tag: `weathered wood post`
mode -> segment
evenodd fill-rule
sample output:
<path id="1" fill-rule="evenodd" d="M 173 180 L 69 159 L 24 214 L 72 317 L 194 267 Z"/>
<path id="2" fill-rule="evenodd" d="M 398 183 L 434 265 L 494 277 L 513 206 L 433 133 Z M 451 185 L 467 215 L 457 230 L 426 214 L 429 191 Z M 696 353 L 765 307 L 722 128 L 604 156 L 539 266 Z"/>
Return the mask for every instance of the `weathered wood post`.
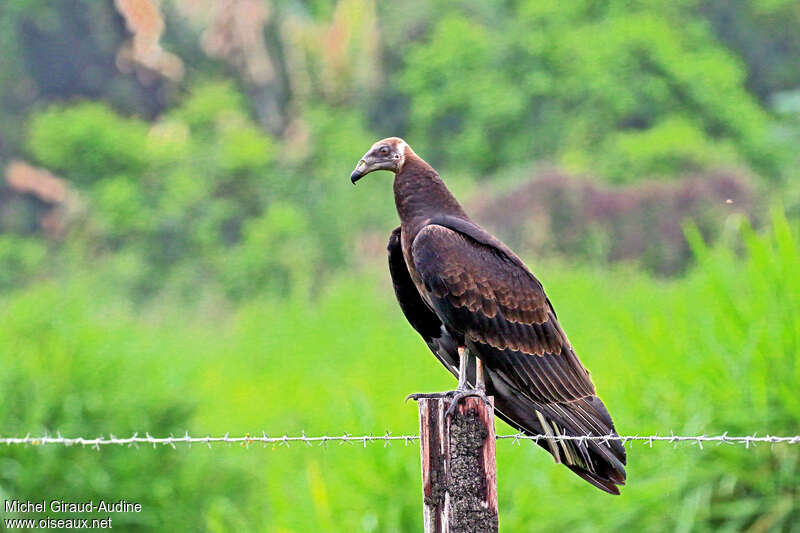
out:
<path id="1" fill-rule="evenodd" d="M 481 399 L 470 397 L 459 402 L 451 416 L 446 419 L 445 414 L 452 401 L 448 398 L 423 398 L 419 400 L 420 435 L 425 533 L 482 533 L 498 531 L 497 485 L 495 450 L 496 446 L 493 398 L 489 398 L 492 405 L 486 405 Z"/>

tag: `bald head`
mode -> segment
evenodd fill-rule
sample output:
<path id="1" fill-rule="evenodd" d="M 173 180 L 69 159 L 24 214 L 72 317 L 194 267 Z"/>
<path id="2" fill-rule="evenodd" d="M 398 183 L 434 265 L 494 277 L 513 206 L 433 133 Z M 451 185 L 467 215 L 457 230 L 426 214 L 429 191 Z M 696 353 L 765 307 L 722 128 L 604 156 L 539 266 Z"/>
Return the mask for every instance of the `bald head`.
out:
<path id="1" fill-rule="evenodd" d="M 401 139 L 397 137 L 390 137 L 376 142 L 367 152 L 357 165 L 355 169 L 351 174 L 350 179 L 353 184 L 367 174 L 376 170 L 388 170 L 397 173 L 401 171 L 405 162 L 406 155 L 413 152 L 409 146 Z"/>

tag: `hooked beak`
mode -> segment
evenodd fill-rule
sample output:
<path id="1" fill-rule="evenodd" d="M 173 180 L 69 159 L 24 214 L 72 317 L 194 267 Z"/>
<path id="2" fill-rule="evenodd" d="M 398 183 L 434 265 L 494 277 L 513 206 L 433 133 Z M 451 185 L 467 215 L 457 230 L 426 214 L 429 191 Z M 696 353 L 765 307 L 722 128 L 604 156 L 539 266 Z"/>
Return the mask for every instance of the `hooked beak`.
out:
<path id="1" fill-rule="evenodd" d="M 367 154 L 359 161 L 350 177 L 351 182 L 354 184 L 364 176 L 374 171 L 381 170 L 394 170 L 394 160 L 390 160 Z"/>
<path id="2" fill-rule="evenodd" d="M 350 177 L 351 182 L 355 185 L 358 180 L 368 173 L 368 167 L 365 160 L 361 159 L 351 174 Z"/>

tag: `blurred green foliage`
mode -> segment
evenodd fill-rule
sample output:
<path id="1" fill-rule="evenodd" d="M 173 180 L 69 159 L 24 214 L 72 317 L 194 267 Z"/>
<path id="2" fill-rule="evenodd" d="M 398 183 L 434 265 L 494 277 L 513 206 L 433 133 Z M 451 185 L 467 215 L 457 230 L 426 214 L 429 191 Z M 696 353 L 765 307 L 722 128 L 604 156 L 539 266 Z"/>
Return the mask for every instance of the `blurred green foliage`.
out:
<path id="1" fill-rule="evenodd" d="M 203 432 L 415 432 L 415 410 L 400 403 L 409 391 L 447 389 L 452 384 L 395 308 L 381 250 L 395 219 L 387 173 L 372 175 L 354 192 L 347 178 L 357 159 L 379 138 L 399 134 L 438 169 L 469 209 L 498 204 L 494 225 L 527 252 L 622 433 L 797 432 L 800 330 L 797 218 L 800 214 L 800 13 L 794 0 L 574 1 L 331 0 L 210 3 L 140 0 L 139 19 L 126 19 L 124 0 L 0 1 L 0 325 L 0 434 L 59 431 L 66 435 Z M 144 513 L 117 517 L 127 530 L 419 531 L 418 450 L 375 448 L 160 450 L 13 448 L 0 453 L 0 491 L 5 498 L 123 498 L 143 503 Z M 506 530 L 643 531 L 794 531 L 800 523 L 797 450 L 785 447 L 631 450 L 630 481 L 623 497 L 611 500 L 555 465 L 539 449 L 500 444 L 501 523 Z M 585 198 L 585 182 L 567 180 L 543 201 L 528 184 L 546 166 L 612 185 L 634 184 L 628 192 L 599 185 Z M 736 213 L 709 177 L 724 172 L 747 199 Z M 760 208 L 778 196 L 786 207 L 765 215 Z M 639 267 L 684 276 L 656 280 Z M 166 52 L 181 68 L 170 70 L 158 61 Z M 27 162 L 11 180 L 8 162 Z M 753 214 L 754 230 L 740 212 Z M 617 255 L 630 263 L 608 265 Z"/>
<path id="2" fill-rule="evenodd" d="M 263 290 L 282 295 L 297 285 L 308 288 L 312 275 L 320 277 L 324 265 L 342 265 L 348 256 L 346 235 L 361 222 L 386 221 L 389 206 L 366 202 L 362 209 L 341 211 L 353 197 L 345 179 L 351 162 L 339 156 L 350 146 L 368 146 L 369 138 L 351 117 L 339 116 L 325 109 L 309 109 L 308 116 L 315 136 L 332 140 L 307 154 L 301 160 L 289 163 L 277 160 L 278 140 L 263 132 L 248 114 L 245 100 L 231 83 L 210 82 L 197 85 L 180 103 L 152 124 L 119 115 L 103 104 L 93 103 L 50 107 L 32 118 L 27 149 L 37 162 L 65 176 L 90 201 L 88 219 L 79 223 L 72 239 L 84 248 L 90 261 L 109 252 L 137 255 L 147 267 L 124 281 L 139 293 L 150 294 L 174 282 L 192 291 L 191 285 L 204 282 L 236 298 Z M 325 188 L 324 183 L 337 179 L 325 170 L 339 167 L 339 187 Z M 337 133 L 337 128 L 347 128 L 350 136 Z"/>
<path id="3" fill-rule="evenodd" d="M 777 177 L 773 151 L 765 132 L 768 116 L 744 86 L 746 72 L 732 54 L 717 43 L 713 35 L 699 22 L 687 21 L 687 7 L 670 2 L 626 3 L 573 2 L 566 8 L 561 2 L 537 1 L 519 2 L 502 17 L 492 15 L 488 21 L 479 17 L 447 16 L 437 21 L 428 41 L 413 44 L 400 81 L 410 101 L 412 134 L 424 141 L 425 152 L 435 153 L 441 162 L 486 171 L 536 158 L 552 158 L 575 170 L 596 172 L 615 181 L 631 181 L 654 175 L 673 175 L 723 164 L 734 165 L 746 162 L 771 177 Z"/>
<path id="4" fill-rule="evenodd" d="M 673 179 L 730 167 L 785 196 L 790 214 L 800 202 L 792 179 L 797 177 L 800 122 L 791 103 L 791 71 L 781 56 L 760 62 L 736 45 L 745 34 L 772 50 L 774 38 L 759 29 L 769 23 L 779 35 L 800 17 L 788 4 L 742 5 L 738 11 L 693 0 L 651 3 L 518 1 L 498 3 L 491 9 L 479 3 L 441 1 L 375 10 L 367 0 L 299 4 L 265 2 L 271 18 L 249 21 L 254 30 L 281 27 L 274 40 L 265 39 L 263 52 L 224 32 L 214 37 L 228 48 L 209 49 L 213 23 L 201 39 L 198 29 L 215 21 L 224 29 L 225 11 L 198 12 L 180 0 L 167 1 L 160 12 L 166 25 L 162 44 L 186 62 L 187 76 L 180 84 L 153 77 L 113 75 L 115 83 L 99 83 L 91 77 L 109 67 L 100 60 L 120 62 L 128 32 L 112 4 L 75 1 L 97 19 L 116 21 L 103 30 L 67 6 L 37 9 L 38 3 L 13 3 L 0 13 L 0 25 L 8 30 L 1 39 L 19 54 L 2 59 L 13 78 L 0 78 L 0 108 L 17 119 L 0 123 L 0 157 L 23 157 L 64 177 L 88 205 L 72 222 L 67 237 L 72 255 L 90 265 L 102 260 L 121 265 L 119 284 L 140 299 L 168 288 L 191 297 L 199 286 L 238 299 L 261 291 L 285 296 L 298 285 L 301 292 L 336 269 L 359 263 L 352 251 L 362 231 L 387 232 L 394 217 L 385 185 L 362 185 L 356 198 L 345 184 L 348 171 L 375 138 L 401 134 L 461 192 L 484 180 L 515 181 L 520 169 L 545 162 L 619 184 L 650 178 Z M 58 66 L 73 81 L 53 86 L 46 67 L 57 58 L 55 43 L 67 48 L 84 26 L 98 47 L 90 54 Z M 18 211 L 0 204 L 0 232 L 15 233 Z M 741 21 L 734 31 L 719 22 L 726 17 Z M 768 82 L 752 80 L 755 72 L 771 72 Z M 61 246 L 49 246 L 50 258 L 58 261 Z M 787 55 L 800 44 L 787 37 Z"/>
<path id="5" fill-rule="evenodd" d="M 302 294 L 283 298 L 257 298 L 229 312 L 209 304 L 197 312 L 157 307 L 143 315 L 111 298 L 96 298 L 108 289 L 96 277 L 61 288 L 46 285 L 8 298 L 0 319 L 3 374 L 2 426 L 9 433 L 60 431 L 65 435 L 127 434 L 147 428 L 152 434 L 191 433 L 324 434 L 416 431 L 416 409 L 401 402 L 408 391 L 445 389 L 453 384 L 415 333 L 403 322 L 384 280 L 339 277 L 312 305 Z M 800 421 L 798 348 L 800 344 L 800 238 L 779 209 L 773 209 L 770 233 L 759 237 L 743 220 L 728 229 L 724 244 L 709 248 L 691 227 L 686 228 L 699 263 L 686 277 L 662 283 L 631 269 L 566 269 L 562 263 L 533 263 L 622 433 L 652 434 L 672 430 L 680 434 L 794 434 Z M 118 515 L 132 529 L 203 529 L 211 531 L 421 531 L 417 446 L 367 446 L 289 447 L 278 446 L 111 449 L 15 448 L 3 452 L 1 485 L 4 494 L 22 498 L 53 494 L 139 500 L 146 510 L 140 515 Z M 790 445 L 709 447 L 632 444 L 629 454 L 629 481 L 620 498 L 612 498 L 588 486 L 530 443 L 498 445 L 501 526 L 506 530 L 573 531 L 791 531 L 800 518 L 797 478 L 800 473 L 800 455 Z"/>
<path id="6" fill-rule="evenodd" d="M 124 173 L 138 175 L 143 171 L 148 159 L 146 138 L 147 128 L 145 123 L 138 120 L 121 118 L 105 105 L 98 103 L 85 103 L 67 107 L 55 107 L 34 116 L 31 121 L 29 139 L 29 149 L 38 162 L 57 172 L 63 172 L 72 181 L 79 185 L 87 186 L 105 177 Z"/>
<path id="7" fill-rule="evenodd" d="M 192 364 L 175 365 L 170 350 L 187 348 L 182 338 L 170 348 L 169 332 L 135 319 L 129 309 L 110 298 L 97 299 L 98 284 L 77 281 L 66 288 L 49 283 L 5 299 L 0 314 L 0 362 L 3 368 L 0 384 L 4 393 L 0 402 L 0 426 L 5 434 L 39 434 L 130 435 L 146 427 L 155 434 L 186 431 L 198 399 L 187 392 L 186 374 Z M 171 453 L 172 449 L 147 450 L 109 449 L 98 453 L 84 447 L 62 448 L 5 449 L 0 460 L 0 498 L 32 500 L 60 498 L 75 502 L 124 500 L 142 503 L 142 513 L 120 513 L 113 515 L 113 526 L 129 531 L 156 530 L 197 530 L 205 526 L 206 517 L 195 512 L 200 507 L 212 513 L 216 506 L 243 500 L 247 493 L 247 481 L 239 467 L 218 462 L 213 457 Z M 198 490 L 203 485 L 214 484 L 215 491 Z M 87 518 L 79 513 L 57 517 Z"/>
<path id="8" fill-rule="evenodd" d="M 103 104 L 87 103 L 66 107 L 52 107 L 35 116 L 31 124 L 28 149 L 37 161 L 61 173 L 82 190 L 89 197 L 91 218 L 83 236 L 88 250 L 136 252 L 151 267 L 140 273 L 141 279 L 128 280 L 143 290 L 163 288 L 153 273 L 166 277 L 189 261 L 199 275 L 217 270 L 221 264 L 219 256 L 241 241 L 243 224 L 261 213 L 275 201 L 274 185 L 268 178 L 278 179 L 273 163 L 274 142 L 248 119 L 242 98 L 229 83 L 201 84 L 176 108 L 151 126 L 135 118 L 122 117 Z M 198 281 L 181 270 L 182 283 L 191 284 Z M 234 292 L 242 287 L 225 287 Z"/>
<path id="9" fill-rule="evenodd" d="M 26 284 L 39 271 L 46 256 L 46 245 L 39 240 L 9 235 L 0 235 L 0 290 L 8 290 Z"/>

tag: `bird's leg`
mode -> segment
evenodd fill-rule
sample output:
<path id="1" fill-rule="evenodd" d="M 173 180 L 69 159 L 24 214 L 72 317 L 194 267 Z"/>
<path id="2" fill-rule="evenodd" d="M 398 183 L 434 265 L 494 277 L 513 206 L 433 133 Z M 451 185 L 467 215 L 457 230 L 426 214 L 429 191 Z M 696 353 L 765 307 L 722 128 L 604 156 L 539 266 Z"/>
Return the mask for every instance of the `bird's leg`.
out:
<path id="1" fill-rule="evenodd" d="M 459 360 L 458 383 L 457 389 L 455 390 L 438 393 L 419 393 L 409 394 L 405 400 L 412 399 L 416 401 L 426 398 L 433 398 L 454 397 L 466 390 L 469 390 L 467 378 L 468 362 L 468 354 L 465 347 L 458 347 Z"/>
<path id="2" fill-rule="evenodd" d="M 458 384 L 456 390 L 437 393 L 421 393 L 409 394 L 406 398 L 406 402 L 410 399 L 417 400 L 425 398 L 435 398 L 452 397 L 452 402 L 446 414 L 450 415 L 459 401 L 464 398 L 469 397 L 478 397 L 488 404 L 488 400 L 485 394 L 485 382 L 483 362 L 480 358 L 475 358 L 476 367 L 475 388 L 471 387 L 468 381 L 468 372 L 470 360 L 470 355 L 465 346 L 458 347 L 459 361 Z"/>
<path id="3" fill-rule="evenodd" d="M 460 391 L 466 390 L 468 382 L 467 377 L 468 370 L 469 356 L 466 347 L 460 346 L 458 347 L 459 361 L 459 376 L 457 390 Z"/>
<path id="4" fill-rule="evenodd" d="M 449 417 L 455 409 L 459 401 L 468 397 L 479 397 L 485 404 L 491 405 L 485 393 L 485 381 L 483 363 L 481 359 L 473 355 L 470 357 L 475 357 L 476 369 L 476 384 L 475 388 L 470 388 L 467 379 L 467 370 L 469 366 L 469 359 L 470 355 L 465 347 L 458 346 L 460 368 L 459 369 L 459 384 L 455 395 L 453 396 L 451 404 L 446 411 L 445 416 Z"/>
<path id="5" fill-rule="evenodd" d="M 476 389 L 480 390 L 485 392 L 486 389 L 484 371 L 484 363 L 480 358 L 476 358 Z"/>

